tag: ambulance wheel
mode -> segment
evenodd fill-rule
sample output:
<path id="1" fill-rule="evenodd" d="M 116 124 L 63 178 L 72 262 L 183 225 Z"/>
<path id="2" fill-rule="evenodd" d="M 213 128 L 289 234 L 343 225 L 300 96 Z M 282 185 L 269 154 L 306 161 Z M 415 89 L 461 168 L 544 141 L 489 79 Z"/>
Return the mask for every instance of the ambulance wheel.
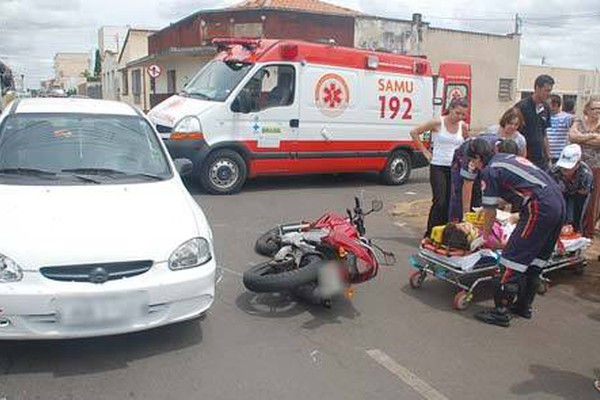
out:
<path id="1" fill-rule="evenodd" d="M 457 310 L 461 311 L 465 310 L 470 306 L 473 296 L 473 294 L 469 292 L 465 291 L 460 291 L 454 296 L 453 303 L 453 307 Z"/>
<path id="2" fill-rule="evenodd" d="M 247 167 L 245 161 L 239 153 L 230 149 L 221 149 L 210 153 L 202 166 L 200 174 L 200 181 L 205 190 L 212 194 L 217 194 L 221 195 L 228 194 L 233 194 L 239 192 L 244 184 L 247 176 Z"/>
<path id="3" fill-rule="evenodd" d="M 540 295 L 543 295 L 548 292 L 549 288 L 549 282 L 544 280 L 542 280 L 539 285 L 537 289 L 537 293 Z"/>
<path id="4" fill-rule="evenodd" d="M 424 281 L 427 275 L 420 271 L 416 271 L 411 274 L 409 280 L 410 287 L 413 289 L 417 289 L 421 288 Z"/>
<path id="5" fill-rule="evenodd" d="M 400 185 L 405 183 L 410 177 L 412 166 L 410 154 L 407 151 L 399 150 L 392 153 L 388 159 L 385 168 L 382 172 L 382 177 L 385 184 L 390 185 Z"/>

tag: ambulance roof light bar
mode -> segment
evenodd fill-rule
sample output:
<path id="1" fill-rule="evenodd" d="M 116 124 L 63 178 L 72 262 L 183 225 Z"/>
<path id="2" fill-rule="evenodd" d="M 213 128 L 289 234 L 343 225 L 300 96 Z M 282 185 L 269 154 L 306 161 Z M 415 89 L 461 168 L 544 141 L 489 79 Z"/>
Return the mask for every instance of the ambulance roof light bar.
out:
<path id="1" fill-rule="evenodd" d="M 375 55 L 371 55 L 367 56 L 367 68 L 375 70 L 376 69 L 379 67 L 379 58 Z"/>
<path id="2" fill-rule="evenodd" d="M 224 50 L 231 46 L 240 45 L 249 50 L 254 50 L 261 45 L 261 39 L 234 38 L 216 38 L 212 40 L 213 45 L 217 46 L 217 49 L 220 51 Z"/>

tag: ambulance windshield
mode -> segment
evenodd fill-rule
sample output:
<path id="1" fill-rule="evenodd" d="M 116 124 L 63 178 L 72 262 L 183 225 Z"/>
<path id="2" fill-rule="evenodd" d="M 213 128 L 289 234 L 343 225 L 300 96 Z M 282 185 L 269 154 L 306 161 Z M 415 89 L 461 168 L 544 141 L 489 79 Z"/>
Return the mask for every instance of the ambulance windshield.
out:
<path id="1" fill-rule="evenodd" d="M 190 82 L 182 91 L 181 95 L 198 98 L 204 100 L 223 102 L 237 86 L 239 83 L 250 70 L 254 64 L 235 62 L 226 62 L 213 60 L 200 70 Z"/>

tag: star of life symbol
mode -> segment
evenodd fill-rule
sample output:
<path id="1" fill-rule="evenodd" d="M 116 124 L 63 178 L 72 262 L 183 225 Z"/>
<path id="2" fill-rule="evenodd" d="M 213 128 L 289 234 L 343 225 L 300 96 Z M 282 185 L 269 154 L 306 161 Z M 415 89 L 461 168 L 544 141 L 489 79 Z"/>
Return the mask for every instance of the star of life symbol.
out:
<path id="1" fill-rule="evenodd" d="M 251 126 L 253 130 L 254 134 L 259 134 L 260 132 L 260 127 L 259 120 L 258 116 L 255 116 L 253 120 L 252 126 Z"/>
<path id="2" fill-rule="evenodd" d="M 325 115 L 331 117 L 336 117 L 342 114 L 349 105 L 350 95 L 349 88 L 344 78 L 338 74 L 330 73 L 321 77 L 317 83 L 315 89 L 315 102 L 318 109 Z"/>

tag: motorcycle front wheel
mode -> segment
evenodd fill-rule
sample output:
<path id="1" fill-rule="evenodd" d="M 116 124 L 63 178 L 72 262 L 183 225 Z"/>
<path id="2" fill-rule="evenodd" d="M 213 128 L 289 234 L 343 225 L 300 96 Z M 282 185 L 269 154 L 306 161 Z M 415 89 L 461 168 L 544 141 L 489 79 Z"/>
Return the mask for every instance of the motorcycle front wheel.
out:
<path id="1" fill-rule="evenodd" d="M 318 271 L 322 264 L 322 259 L 317 255 L 308 255 L 303 257 L 299 266 L 295 265 L 295 261 L 291 259 L 280 261 L 272 260 L 256 265 L 245 272 L 243 276 L 243 283 L 248 290 L 259 293 L 278 292 L 282 292 L 289 291 L 297 287 L 311 282 L 317 280 L 318 275 Z"/>

